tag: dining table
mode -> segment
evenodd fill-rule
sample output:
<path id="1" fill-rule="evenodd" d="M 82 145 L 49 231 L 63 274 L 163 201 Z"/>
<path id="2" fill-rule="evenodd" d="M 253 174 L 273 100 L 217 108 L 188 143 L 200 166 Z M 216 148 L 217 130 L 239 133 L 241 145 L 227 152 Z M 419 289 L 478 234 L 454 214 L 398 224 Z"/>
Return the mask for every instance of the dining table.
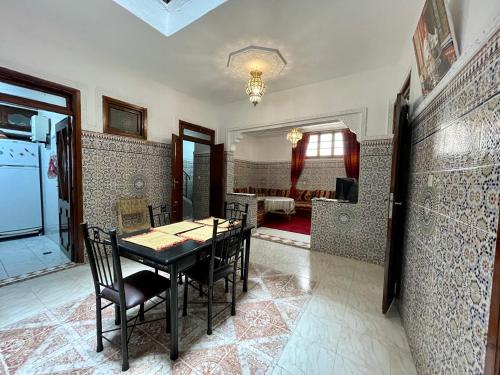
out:
<path id="1" fill-rule="evenodd" d="M 148 232 L 151 230 L 142 230 L 134 233 L 118 236 L 118 248 L 120 256 L 160 270 L 169 273 L 171 282 L 170 291 L 170 352 L 170 358 L 175 361 L 178 357 L 178 345 L 179 339 L 178 326 L 178 283 L 173 281 L 178 280 L 178 275 L 191 267 L 204 258 L 210 253 L 212 240 L 211 238 L 203 242 L 188 239 L 162 250 L 156 250 L 152 248 L 127 241 L 132 235 L 139 236 Z M 243 292 L 247 292 L 248 288 L 248 281 L 251 235 L 254 225 L 247 225 L 243 228 L 244 236 L 243 275 Z"/>

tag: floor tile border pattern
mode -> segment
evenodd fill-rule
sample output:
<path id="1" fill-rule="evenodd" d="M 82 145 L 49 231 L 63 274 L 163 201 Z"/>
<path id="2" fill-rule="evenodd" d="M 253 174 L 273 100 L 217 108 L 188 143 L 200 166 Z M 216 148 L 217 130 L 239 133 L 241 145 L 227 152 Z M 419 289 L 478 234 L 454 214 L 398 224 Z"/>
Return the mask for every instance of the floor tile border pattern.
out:
<path id="1" fill-rule="evenodd" d="M 72 262 L 69 262 L 64 264 L 51 267 L 45 268 L 41 270 L 31 272 L 16 276 L 7 278 L 0 280 L 0 287 L 6 286 L 12 284 L 23 281 L 50 274 L 56 272 L 72 268 L 78 265 Z"/>
<path id="2" fill-rule="evenodd" d="M 428 374 L 455 373 L 483 374 L 490 301 L 493 260 L 495 255 L 496 227 L 498 223 L 498 212 L 500 164 L 500 117 L 498 111 L 499 95 L 500 29 L 419 115 L 412 124 L 413 136 L 410 177 L 408 224 L 405 236 L 405 252 L 403 262 L 402 298 L 400 302 L 403 322 L 418 372 Z"/>
<path id="3" fill-rule="evenodd" d="M 228 373 L 240 373 L 243 367 L 246 372 L 253 370 L 259 373 L 271 373 L 295 327 L 306 308 L 316 283 L 312 281 L 306 286 L 294 276 L 256 264 L 251 266 L 249 293 L 241 293 L 241 284 L 236 316 L 232 317 L 228 314 L 219 316 L 214 323 L 214 334 L 206 336 L 206 307 L 188 307 L 188 317 L 180 319 L 180 358 L 172 363 L 168 355 L 169 344 L 164 320 L 138 327 L 133 336 L 129 351 L 132 372 L 145 373 L 196 373 L 221 367 Z M 87 373 L 120 373 L 120 357 L 119 348 L 104 342 L 104 352 L 95 353 L 95 297 L 91 292 L 87 297 L 68 302 L 0 328 L 0 372 L 11 373 L 66 373 L 70 372 Z M 106 309 L 103 316 L 105 330 L 114 327 L 113 309 Z M 223 293 L 223 285 L 219 284 L 216 289 L 215 300 L 229 296 Z M 159 306 L 157 314 L 164 315 L 164 307 Z M 114 343 L 119 341 L 118 335 L 111 338 Z M 194 292 L 190 298 L 198 298 Z"/>
<path id="4" fill-rule="evenodd" d="M 252 235 L 252 236 L 259 239 L 285 245 L 301 248 L 308 250 L 310 250 L 310 244 L 305 242 L 282 237 L 275 235 L 271 235 L 257 232 Z"/>

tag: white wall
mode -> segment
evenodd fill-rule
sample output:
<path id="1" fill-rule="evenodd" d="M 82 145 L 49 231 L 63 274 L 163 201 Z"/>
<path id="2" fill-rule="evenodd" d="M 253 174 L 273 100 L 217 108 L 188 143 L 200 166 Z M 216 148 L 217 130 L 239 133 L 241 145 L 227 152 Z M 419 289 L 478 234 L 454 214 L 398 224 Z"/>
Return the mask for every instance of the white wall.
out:
<path id="1" fill-rule="evenodd" d="M 279 123 L 299 119 L 309 118 L 367 107 L 367 125 L 366 134 L 360 139 L 385 138 L 391 133 L 388 120 L 390 99 L 396 96 L 396 88 L 405 78 L 393 75 L 394 67 L 386 67 L 381 69 L 363 72 L 353 75 L 303 86 L 288 90 L 266 94 L 263 98 L 261 103 L 255 107 L 246 99 L 219 107 L 219 121 L 221 129 L 242 128 L 267 124 Z M 267 85 L 272 88 L 272 80 Z M 353 129 L 357 134 L 360 129 Z M 221 131 L 219 135 L 225 135 Z"/>
<path id="2" fill-rule="evenodd" d="M 178 133 L 178 120 L 181 119 L 211 128 L 216 127 L 214 107 L 206 103 L 180 93 L 156 82 L 144 78 L 134 71 L 125 70 L 122 66 L 105 61 L 98 52 L 80 50 L 76 40 L 73 45 L 66 45 L 56 37 L 62 30 L 57 30 L 56 25 L 45 24 L 34 15 L 27 15 L 23 21 L 9 19 L 8 13 L 0 14 L 0 52 L 0 66 L 5 67 L 79 89 L 82 97 L 82 129 L 102 132 L 102 95 L 106 95 L 135 104 L 146 107 L 148 111 L 148 140 L 163 142 L 169 141 L 172 133 Z"/>
<path id="3" fill-rule="evenodd" d="M 245 135 L 237 145 L 234 155 L 235 159 L 259 162 L 286 161 L 291 161 L 291 157 L 292 147 L 290 142 L 286 139 L 286 135 L 275 135 L 267 137 L 258 137 L 247 135 Z"/>

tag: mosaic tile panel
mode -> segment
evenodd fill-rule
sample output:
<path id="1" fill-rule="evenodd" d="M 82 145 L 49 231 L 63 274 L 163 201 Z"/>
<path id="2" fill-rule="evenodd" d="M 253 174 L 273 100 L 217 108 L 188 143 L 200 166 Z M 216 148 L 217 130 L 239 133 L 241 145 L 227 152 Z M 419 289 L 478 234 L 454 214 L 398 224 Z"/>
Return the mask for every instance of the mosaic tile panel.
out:
<path id="1" fill-rule="evenodd" d="M 170 145 L 150 142 L 125 137 L 85 131 L 82 134 L 82 157 L 84 220 L 92 224 L 107 228 L 115 227 L 117 223 L 116 200 L 122 197 L 147 197 L 149 202 L 154 205 L 165 204 L 170 207 Z"/>
<path id="2" fill-rule="evenodd" d="M 412 122 L 413 138 L 410 175 L 408 221 L 405 236 L 405 250 L 403 262 L 402 296 L 400 306 L 403 322 L 418 372 L 424 374 L 483 374 L 493 271 L 499 211 L 500 181 L 500 104 L 498 67 L 500 62 L 499 31 L 497 33 L 418 117 Z"/>
<path id="3" fill-rule="evenodd" d="M 386 241 L 388 200 L 390 181 L 392 145 L 392 140 L 362 141 L 360 151 L 361 155 L 360 162 L 359 198 L 357 204 L 339 203 L 332 200 L 314 199 L 313 203 L 311 233 L 311 249 L 317 251 L 333 254 L 382 265 L 385 259 L 385 249 Z"/>
<path id="4" fill-rule="evenodd" d="M 290 178 L 291 162 L 256 162 L 237 159 L 234 162 L 234 187 L 257 187 L 279 189 L 288 189 L 290 186 Z M 335 190 L 336 177 L 346 177 L 344 163 L 342 159 L 323 159 L 317 160 L 311 159 L 307 159 L 305 163 L 304 169 L 298 183 L 298 188 L 308 190 Z"/>
<path id="5" fill-rule="evenodd" d="M 193 217 L 196 219 L 201 219 L 209 216 L 210 192 L 210 153 L 195 153 L 194 155 L 193 180 L 193 188 L 192 201 Z"/>

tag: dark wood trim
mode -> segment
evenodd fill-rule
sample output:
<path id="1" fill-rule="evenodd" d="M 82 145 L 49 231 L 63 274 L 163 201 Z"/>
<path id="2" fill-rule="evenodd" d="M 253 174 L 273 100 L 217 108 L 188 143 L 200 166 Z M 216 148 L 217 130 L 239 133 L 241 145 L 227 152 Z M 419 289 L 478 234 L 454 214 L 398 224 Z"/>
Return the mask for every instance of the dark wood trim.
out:
<path id="1" fill-rule="evenodd" d="M 37 108 L 68 115 L 73 117 L 71 134 L 72 134 L 73 149 L 72 162 L 72 204 L 71 208 L 72 222 L 72 233 L 73 245 L 72 260 L 78 262 L 84 262 L 84 256 L 83 238 L 80 228 L 80 223 L 83 222 L 83 196 L 82 173 L 81 123 L 81 99 L 79 90 L 66 86 L 5 68 L 0 67 L 0 81 L 56 95 L 66 97 L 67 107 L 59 106 L 6 94 L 0 94 L 0 100 L 5 102 L 33 108 Z"/>
<path id="2" fill-rule="evenodd" d="M 500 375 L 500 243 L 499 239 L 500 233 L 500 222 L 497 231 L 497 237 L 495 257 L 494 263 L 493 278 L 491 297 L 490 308 L 489 325 L 487 339 L 487 343 L 485 367 L 484 374 L 487 375 Z"/>
<path id="3" fill-rule="evenodd" d="M 60 113 L 67 115 L 72 115 L 72 110 L 59 106 L 40 101 L 20 97 L 13 95 L 2 93 L 0 93 L 0 101 L 3 102 L 14 104 L 22 106 L 34 108 Z"/>
<path id="4" fill-rule="evenodd" d="M 66 98 L 67 103 L 66 107 L 59 107 L 61 108 L 72 109 L 72 95 L 71 93 L 74 89 L 70 87 L 56 83 L 47 80 L 21 73 L 6 68 L 0 67 L 0 81 L 19 86 L 59 96 Z M 57 113 L 63 113 L 62 111 Z"/>
<path id="5" fill-rule="evenodd" d="M 215 130 L 207 128 L 180 120 L 179 121 L 179 135 L 182 140 L 186 140 L 198 143 L 213 145 L 215 144 Z M 208 135 L 210 138 L 210 140 L 203 139 L 184 135 L 184 130 L 186 129 L 194 131 Z"/>
<path id="6" fill-rule="evenodd" d="M 136 138 L 140 139 L 147 140 L 147 109 L 143 107 L 106 96 L 102 96 L 103 112 L 103 132 L 105 133 Z M 123 131 L 118 129 L 112 128 L 109 121 L 111 108 L 115 108 L 123 111 L 139 115 L 140 119 L 140 126 L 139 133 L 134 133 Z"/>
<path id="7" fill-rule="evenodd" d="M 409 72 L 400 90 L 399 94 L 401 94 L 404 99 L 409 103 L 410 99 L 411 79 L 411 72 Z"/>

